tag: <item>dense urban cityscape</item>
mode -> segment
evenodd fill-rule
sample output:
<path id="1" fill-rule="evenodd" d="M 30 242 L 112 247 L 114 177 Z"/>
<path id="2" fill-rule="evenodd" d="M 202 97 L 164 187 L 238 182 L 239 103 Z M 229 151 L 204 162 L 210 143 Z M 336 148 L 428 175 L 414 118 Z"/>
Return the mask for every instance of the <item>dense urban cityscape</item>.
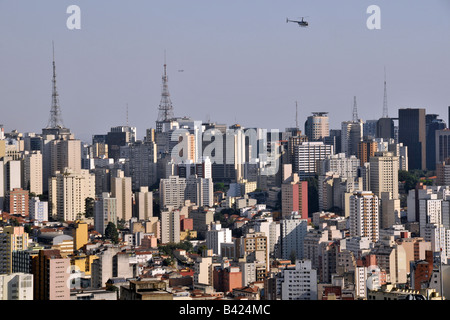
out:
<path id="1" fill-rule="evenodd" d="M 449 294 L 450 216 L 450 132 L 444 120 L 422 108 L 403 108 L 392 118 L 388 113 L 386 86 L 381 118 L 372 120 L 360 120 L 355 96 L 352 117 L 337 129 L 330 129 L 328 112 L 314 111 L 300 128 L 296 111 L 296 126 L 282 131 L 205 122 L 177 116 L 169 92 L 167 64 L 163 64 L 161 97 L 155 127 L 146 129 L 144 139 L 138 139 L 137 128 L 127 125 L 112 127 L 108 133 L 92 135 L 92 142 L 82 142 L 63 124 L 56 77 L 56 63 L 53 57 L 52 100 L 48 125 L 39 133 L 0 130 L 0 200 L 1 216 L 0 283 L 2 300 L 395 300 L 442 300 Z"/>

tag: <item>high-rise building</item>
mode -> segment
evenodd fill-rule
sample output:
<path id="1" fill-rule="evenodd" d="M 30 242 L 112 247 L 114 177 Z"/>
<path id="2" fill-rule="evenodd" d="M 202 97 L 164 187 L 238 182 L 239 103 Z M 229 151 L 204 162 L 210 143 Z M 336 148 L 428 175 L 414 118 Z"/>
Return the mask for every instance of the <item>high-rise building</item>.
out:
<path id="1" fill-rule="evenodd" d="M 358 147 L 359 143 L 363 138 L 363 124 L 362 119 L 358 121 L 345 121 L 341 123 L 341 152 L 345 153 L 347 157 L 348 156 L 353 155 L 358 156 Z"/>
<path id="2" fill-rule="evenodd" d="M 32 197 L 29 201 L 29 213 L 30 219 L 35 220 L 39 222 L 48 221 L 48 202 L 46 201 L 42 201 L 37 197 Z"/>
<path id="3" fill-rule="evenodd" d="M 370 161 L 370 158 L 374 156 L 375 152 L 379 151 L 378 150 L 378 145 L 376 141 L 370 140 L 364 140 L 366 141 L 361 141 L 358 145 L 358 152 L 357 156 L 360 161 L 360 166 L 363 166 L 365 162 L 366 163 Z"/>
<path id="4" fill-rule="evenodd" d="M 153 192 L 149 191 L 148 187 L 140 187 L 139 191 L 135 193 L 135 216 L 140 220 L 149 220 L 149 218 L 153 217 Z"/>
<path id="5" fill-rule="evenodd" d="M 392 118 L 381 118 L 377 121 L 376 132 L 376 138 L 391 139 L 395 139 L 394 122 Z"/>
<path id="6" fill-rule="evenodd" d="M 180 211 L 177 209 L 173 210 L 169 209 L 170 210 L 161 210 L 161 243 L 165 244 L 170 243 L 180 243 Z"/>
<path id="7" fill-rule="evenodd" d="M 0 275 L 0 300 L 33 300 L 33 275 L 25 273 L 13 273 L 6 275 Z"/>
<path id="8" fill-rule="evenodd" d="M 437 161 L 436 156 L 436 131 L 445 129 L 447 127 L 445 122 L 441 119 L 438 119 L 438 114 L 426 114 L 426 146 L 427 162 L 426 166 L 428 170 L 435 170 Z"/>
<path id="9" fill-rule="evenodd" d="M 28 246 L 28 242 L 29 238 L 27 233 L 24 231 L 24 227 L 8 226 L 4 228 L 2 233 L 0 233 L 0 244 L 1 242 L 0 251 L 0 274 L 7 274 L 12 273 L 12 253 L 15 251 L 26 250 Z"/>
<path id="10" fill-rule="evenodd" d="M 222 228 L 221 223 L 211 223 L 211 230 L 206 232 L 206 244 L 208 249 L 212 249 L 214 254 L 221 256 L 221 243 L 232 243 L 232 236 L 231 229 L 226 228 Z"/>
<path id="11" fill-rule="evenodd" d="M 50 175 L 55 176 L 57 172 L 65 172 L 66 170 L 70 171 L 74 173 L 81 173 L 81 141 L 76 139 L 67 139 L 65 140 L 52 140 L 50 143 L 50 152 L 51 156 L 50 165 Z"/>
<path id="12" fill-rule="evenodd" d="M 425 109 L 416 109 L 409 108 L 405 109 L 399 109 L 399 132 L 398 141 L 408 147 L 408 166 L 409 170 L 419 169 L 423 170 L 426 169 L 426 149 L 426 128 Z"/>
<path id="13" fill-rule="evenodd" d="M 373 242 L 377 242 L 379 239 L 379 200 L 377 195 L 369 191 L 356 191 L 349 197 L 349 213 L 350 237 L 368 237 Z"/>
<path id="14" fill-rule="evenodd" d="M 436 150 L 436 163 L 440 163 L 444 161 L 446 161 L 446 159 L 450 157 L 450 129 L 444 129 L 442 130 L 436 130 L 435 132 L 436 138 L 435 136 Z"/>
<path id="15" fill-rule="evenodd" d="M 308 138 L 308 141 L 322 141 L 324 138 L 329 136 L 329 121 L 327 112 L 313 112 L 313 115 L 308 117 L 305 123 L 305 133 Z"/>
<path id="16" fill-rule="evenodd" d="M 22 187 L 30 192 L 40 196 L 43 192 L 43 172 L 42 155 L 40 151 L 26 151 L 23 158 L 22 163 L 23 174 L 22 177 Z"/>
<path id="17" fill-rule="evenodd" d="M 70 300 L 70 287 L 69 283 L 70 271 L 70 259 L 62 257 L 59 250 L 46 249 L 44 250 L 40 250 L 38 256 L 33 261 L 34 293 L 34 300 Z"/>
<path id="18" fill-rule="evenodd" d="M 9 210 L 10 214 L 16 215 L 20 215 L 25 216 L 29 215 L 29 192 L 20 188 L 16 188 L 11 191 L 10 192 L 8 197 L 9 205 Z"/>
<path id="19" fill-rule="evenodd" d="M 123 171 L 119 170 L 116 176 L 113 176 L 111 180 L 111 197 L 116 198 L 117 218 L 119 220 L 123 220 L 128 221 L 132 216 L 132 181 L 131 177 L 125 177 Z"/>
<path id="20" fill-rule="evenodd" d="M 95 198 L 95 175 L 88 172 L 88 170 L 81 170 L 80 173 L 76 173 L 67 171 L 63 173 L 56 172 L 56 175 L 49 180 L 49 197 L 51 212 L 53 218 L 65 221 L 74 221 L 79 219 L 85 211 L 85 202 L 86 198 Z"/>
<path id="21" fill-rule="evenodd" d="M 323 142 L 305 142 L 294 148 L 294 156 L 293 171 L 298 174 L 299 178 L 302 179 L 306 178 L 313 177 L 319 172 L 319 168 L 318 164 L 329 156 L 335 153 L 333 151 L 333 146 L 324 144 Z"/>
<path id="22" fill-rule="evenodd" d="M 167 179 L 160 179 L 160 186 L 159 190 L 160 196 L 160 204 L 161 208 L 168 206 L 173 206 L 177 208 L 183 205 L 185 200 L 186 178 L 181 178 L 177 176 L 171 176 Z"/>
<path id="23" fill-rule="evenodd" d="M 308 219 L 302 219 L 300 215 L 293 213 L 280 221 L 281 241 L 281 259 L 291 259 L 293 255 L 297 259 L 303 259 L 303 249 L 304 243 L 303 241 L 306 235 L 307 231 Z"/>
<path id="24" fill-rule="evenodd" d="M 289 179 L 282 183 L 281 190 L 281 199 L 282 217 L 289 217 L 293 212 L 297 212 L 301 217 L 303 219 L 307 219 L 308 215 L 308 181 L 300 181 L 297 174 L 294 173 Z"/>
<path id="25" fill-rule="evenodd" d="M 338 153 L 340 154 L 330 155 L 325 159 L 320 162 L 320 166 L 319 175 L 323 175 L 328 172 L 332 172 L 338 175 L 343 178 L 353 179 L 357 177 L 358 172 L 358 168 L 360 161 L 353 155 L 349 157 L 345 157 L 345 153 Z"/>
<path id="26" fill-rule="evenodd" d="M 288 267 L 281 271 L 282 275 L 280 281 L 281 300 L 317 300 L 317 270 L 313 269 L 310 260 L 296 260 L 295 267 Z"/>
<path id="27" fill-rule="evenodd" d="M 106 192 L 96 197 L 95 203 L 94 216 L 94 226 L 96 231 L 103 235 L 104 235 L 107 226 L 109 222 L 113 222 L 116 226 L 119 219 L 118 220 L 117 198 L 111 197 L 109 193 Z"/>
<path id="28" fill-rule="evenodd" d="M 147 142 L 137 141 L 124 146 L 120 147 L 121 151 L 127 149 L 128 156 L 126 161 L 125 170 L 125 175 L 132 178 L 132 190 L 139 190 L 140 187 L 152 187 L 157 181 L 157 163 L 156 144 L 153 142 Z"/>
<path id="29" fill-rule="evenodd" d="M 398 157 L 394 156 L 392 152 L 376 152 L 370 159 L 370 190 L 381 199 L 381 192 L 389 192 L 391 199 L 398 199 L 398 180 L 399 162 Z"/>

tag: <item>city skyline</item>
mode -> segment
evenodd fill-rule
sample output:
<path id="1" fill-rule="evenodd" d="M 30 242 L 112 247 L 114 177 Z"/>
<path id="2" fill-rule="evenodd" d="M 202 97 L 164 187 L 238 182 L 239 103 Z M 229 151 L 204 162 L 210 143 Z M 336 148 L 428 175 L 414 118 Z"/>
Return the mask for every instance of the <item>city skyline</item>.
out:
<path id="1" fill-rule="evenodd" d="M 64 124 L 80 139 L 89 143 L 93 135 L 107 132 L 111 127 L 128 124 L 137 128 L 139 140 L 143 137 L 146 129 L 155 127 L 161 95 L 161 78 L 166 58 L 170 92 L 175 115 L 230 125 L 238 123 L 244 126 L 283 130 L 295 126 L 296 101 L 298 102 L 299 126 L 303 132 L 305 119 L 314 111 L 329 112 L 331 130 L 340 128 L 340 122 L 352 119 L 353 96 L 357 96 L 359 117 L 365 120 L 379 119 L 383 113 L 384 71 L 386 67 L 389 116 L 397 117 L 399 108 L 425 108 L 428 113 L 436 113 L 446 121 L 450 95 L 446 89 L 450 74 L 447 59 L 450 46 L 445 40 L 450 6 L 444 1 L 436 0 L 425 4 L 417 1 L 375 1 L 323 2 L 319 5 L 309 1 L 285 1 L 274 4 L 268 1 L 223 4 L 198 1 L 188 4 L 181 2 L 167 4 L 161 1 L 139 1 L 130 6 L 117 1 L 90 3 L 86 1 L 60 1 L 20 2 L 0 1 L 0 22 L 3 57 L 0 67 L 8 77 L 0 77 L 0 103 L 5 111 L 0 122 L 7 132 L 16 129 L 21 132 L 39 132 L 47 125 L 51 104 L 52 44 L 54 40 L 58 91 Z M 73 4 L 81 7 L 81 30 L 70 30 L 66 27 L 67 7 Z M 373 3 L 381 8 L 381 30 L 368 30 L 366 20 L 371 16 L 365 11 Z M 300 28 L 284 19 L 308 16 L 309 28 Z"/>

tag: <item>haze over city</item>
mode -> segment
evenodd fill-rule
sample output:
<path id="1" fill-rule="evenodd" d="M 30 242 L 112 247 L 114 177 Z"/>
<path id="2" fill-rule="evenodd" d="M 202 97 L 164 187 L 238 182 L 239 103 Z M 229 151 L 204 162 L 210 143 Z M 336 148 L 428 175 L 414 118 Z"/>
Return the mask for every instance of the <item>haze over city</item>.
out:
<path id="1" fill-rule="evenodd" d="M 239 123 L 245 127 L 280 128 L 295 126 L 295 100 L 299 106 L 299 124 L 302 129 L 307 116 L 316 110 L 329 112 L 331 128 L 340 128 L 340 123 L 352 117 L 353 96 L 357 97 L 359 117 L 365 120 L 378 119 L 382 115 L 384 70 L 386 66 L 389 116 L 398 117 L 398 109 L 410 107 L 426 108 L 427 113 L 437 113 L 446 120 L 445 110 L 450 100 L 448 85 L 450 78 L 448 58 L 450 53 L 448 38 L 450 5 L 445 0 L 421 1 L 240 1 L 153 1 L 117 1 L 0 1 L 0 40 L 1 51 L 0 104 L 4 111 L 0 121 L 8 131 L 38 132 L 47 125 L 51 103 L 52 45 L 54 40 L 58 88 L 64 124 L 81 140 L 90 141 L 93 134 L 104 133 L 112 126 L 126 125 L 128 108 L 128 124 L 137 127 L 138 137 L 142 138 L 147 128 L 153 127 L 158 114 L 164 59 L 166 55 L 170 91 L 175 115 L 228 124 Z M 65 11 L 72 3 L 81 7 L 81 30 L 69 30 L 65 24 L 69 16 Z M 381 30 L 369 30 L 366 25 L 369 15 L 365 10 L 373 3 L 381 8 Z M 299 28 L 296 24 L 286 23 L 286 18 L 296 19 L 305 16 L 311 25 L 307 28 Z"/>

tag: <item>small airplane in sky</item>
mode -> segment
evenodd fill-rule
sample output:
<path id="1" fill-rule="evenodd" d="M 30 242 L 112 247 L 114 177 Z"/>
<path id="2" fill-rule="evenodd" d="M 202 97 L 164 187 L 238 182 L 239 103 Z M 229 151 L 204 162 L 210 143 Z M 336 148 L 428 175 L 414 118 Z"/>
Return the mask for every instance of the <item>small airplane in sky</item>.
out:
<path id="1" fill-rule="evenodd" d="M 308 22 L 304 20 L 304 16 L 303 18 L 302 16 L 301 21 L 293 20 L 288 20 L 290 19 L 286 18 L 286 23 L 291 22 L 297 23 L 300 27 L 306 27 L 310 24 Z"/>

